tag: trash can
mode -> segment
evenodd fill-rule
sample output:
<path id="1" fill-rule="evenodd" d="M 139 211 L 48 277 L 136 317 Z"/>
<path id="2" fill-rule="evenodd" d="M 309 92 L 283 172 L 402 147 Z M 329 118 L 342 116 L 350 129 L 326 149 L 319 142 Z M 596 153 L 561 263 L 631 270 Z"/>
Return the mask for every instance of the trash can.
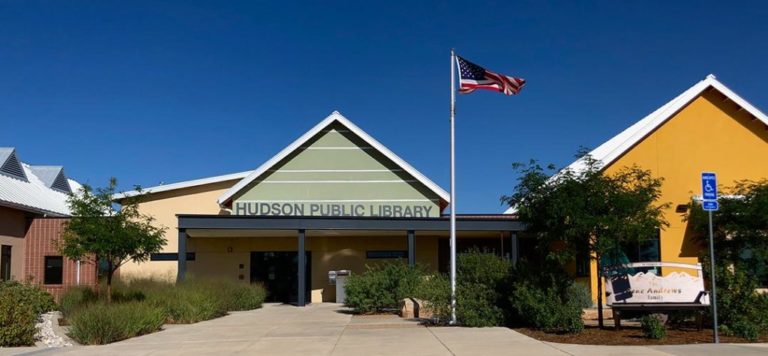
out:
<path id="1" fill-rule="evenodd" d="M 335 302 L 343 304 L 345 301 L 345 287 L 347 278 L 351 275 L 351 270 L 340 270 L 336 271 L 328 271 L 329 285 L 335 285 L 336 289 L 336 298 Z"/>

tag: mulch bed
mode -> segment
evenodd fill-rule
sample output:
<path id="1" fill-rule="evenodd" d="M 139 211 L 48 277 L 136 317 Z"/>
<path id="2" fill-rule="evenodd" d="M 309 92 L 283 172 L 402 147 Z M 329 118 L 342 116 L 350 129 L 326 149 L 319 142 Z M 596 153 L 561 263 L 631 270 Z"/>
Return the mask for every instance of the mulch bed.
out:
<path id="1" fill-rule="evenodd" d="M 667 328 L 667 338 L 660 340 L 647 339 L 643 337 L 641 329 L 637 327 L 627 326 L 616 332 L 612 327 L 601 329 L 595 326 L 586 326 L 583 332 L 576 334 L 553 334 L 527 328 L 514 328 L 513 330 L 542 341 L 570 344 L 599 345 L 663 345 L 713 343 L 713 334 L 712 329 L 704 329 L 700 331 L 694 328 Z M 727 336 L 720 334 L 720 343 L 748 343 L 749 341 L 739 337 Z M 768 342 L 768 336 L 763 336 L 756 342 Z"/>

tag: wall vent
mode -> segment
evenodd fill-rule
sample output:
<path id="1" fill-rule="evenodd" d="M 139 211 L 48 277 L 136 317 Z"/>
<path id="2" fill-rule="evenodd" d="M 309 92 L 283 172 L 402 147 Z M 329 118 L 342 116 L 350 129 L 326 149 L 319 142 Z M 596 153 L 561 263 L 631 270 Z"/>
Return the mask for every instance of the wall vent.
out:
<path id="1" fill-rule="evenodd" d="M 11 149 L 10 153 L 2 164 L 0 168 L 0 172 L 8 176 L 25 181 L 27 181 L 27 177 L 21 164 L 16 155 L 15 149 Z"/>
<path id="2" fill-rule="evenodd" d="M 52 189 L 60 191 L 64 193 L 72 193 L 72 192 L 71 188 L 65 175 L 63 169 L 62 169 L 54 181 L 51 186 Z"/>

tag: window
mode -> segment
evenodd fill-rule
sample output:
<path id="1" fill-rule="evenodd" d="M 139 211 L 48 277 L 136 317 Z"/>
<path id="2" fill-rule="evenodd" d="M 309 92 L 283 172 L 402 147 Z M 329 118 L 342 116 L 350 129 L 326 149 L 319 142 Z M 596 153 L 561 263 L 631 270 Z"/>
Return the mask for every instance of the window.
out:
<path id="1" fill-rule="evenodd" d="M 51 284 L 62 284 L 63 276 L 63 256 L 45 256 L 44 284 L 50 285 Z"/>
<path id="2" fill-rule="evenodd" d="M 5 281 L 10 280 L 11 276 L 11 271 L 12 246 L 2 245 L 0 247 L 0 280 Z"/>
<path id="3" fill-rule="evenodd" d="M 397 250 L 392 251 L 366 251 L 366 259 L 390 259 L 407 258 L 407 251 Z"/>
<path id="4" fill-rule="evenodd" d="M 178 253 L 154 253 L 150 255 L 150 261 L 178 261 Z M 187 261 L 195 261 L 196 256 L 194 252 L 187 252 Z"/>

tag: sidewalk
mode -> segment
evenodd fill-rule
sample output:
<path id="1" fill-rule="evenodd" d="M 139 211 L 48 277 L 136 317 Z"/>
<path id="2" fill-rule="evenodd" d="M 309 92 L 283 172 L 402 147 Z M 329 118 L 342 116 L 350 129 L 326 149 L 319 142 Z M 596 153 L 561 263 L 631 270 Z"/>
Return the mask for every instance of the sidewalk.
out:
<path id="1" fill-rule="evenodd" d="M 258 310 L 232 313 L 226 317 L 190 325 L 168 325 L 163 331 L 104 346 L 80 346 L 56 349 L 34 348 L 0 349 L 0 355 L 26 354 L 31 355 L 211 355 L 256 354 L 261 355 L 336 355 L 342 356 L 407 355 L 587 355 L 697 355 L 768 355 L 768 345 L 764 344 L 651 346 L 595 346 L 562 344 L 542 342 L 505 328 L 424 327 L 415 322 L 388 315 L 374 316 L 352 316 L 337 304 L 317 304 L 302 308 L 284 305 L 268 304 Z"/>

